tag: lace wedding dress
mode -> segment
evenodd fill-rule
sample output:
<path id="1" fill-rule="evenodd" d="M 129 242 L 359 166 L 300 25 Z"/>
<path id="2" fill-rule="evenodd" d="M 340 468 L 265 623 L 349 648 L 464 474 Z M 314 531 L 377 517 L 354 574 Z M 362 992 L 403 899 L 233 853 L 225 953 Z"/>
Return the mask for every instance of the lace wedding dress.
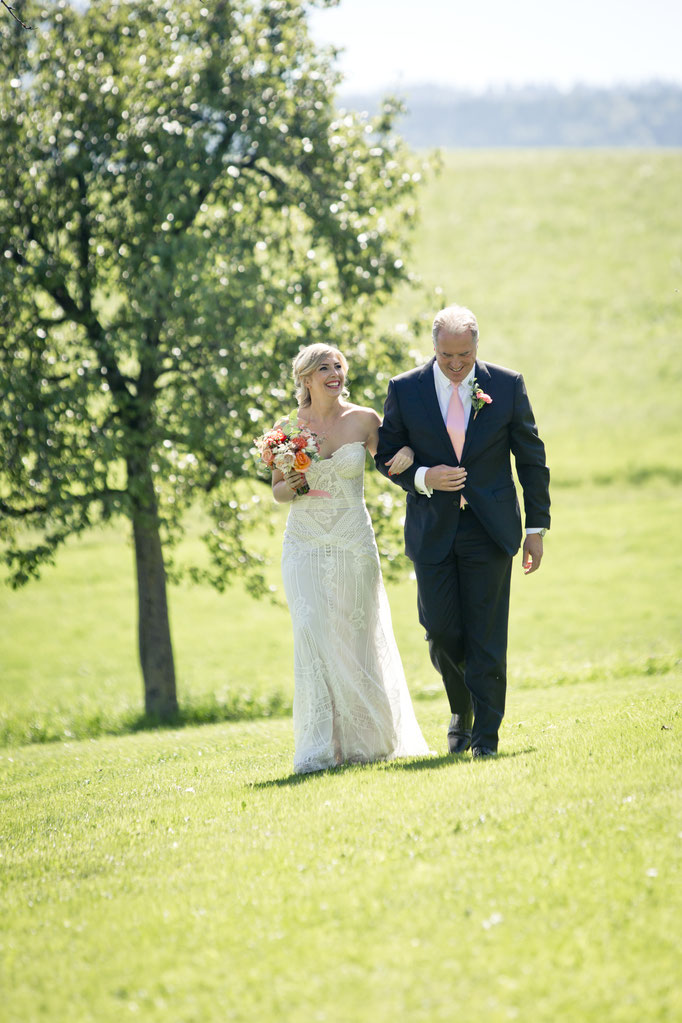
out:
<path id="1" fill-rule="evenodd" d="M 321 770 L 346 762 L 363 762 L 429 753 L 415 717 L 392 627 L 390 611 L 382 580 L 378 552 L 363 493 L 365 448 L 362 442 L 350 442 L 337 449 L 330 458 L 314 462 L 305 475 L 315 492 L 293 499 L 283 541 L 282 574 L 294 632 L 295 689 L 293 714 L 295 746 L 294 769 L 299 773 Z"/>

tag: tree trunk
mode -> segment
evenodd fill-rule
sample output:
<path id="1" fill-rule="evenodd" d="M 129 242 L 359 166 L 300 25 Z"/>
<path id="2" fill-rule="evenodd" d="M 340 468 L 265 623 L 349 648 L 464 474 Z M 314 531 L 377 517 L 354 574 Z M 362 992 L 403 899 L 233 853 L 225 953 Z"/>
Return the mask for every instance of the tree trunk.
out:
<path id="1" fill-rule="evenodd" d="M 174 663 L 168 611 L 166 577 L 160 533 L 157 502 L 149 467 L 136 466 L 129 460 L 128 475 L 133 495 L 133 508 L 132 519 L 138 591 L 138 624 L 139 654 L 144 684 L 146 713 L 163 719 L 171 718 L 178 710 Z"/>

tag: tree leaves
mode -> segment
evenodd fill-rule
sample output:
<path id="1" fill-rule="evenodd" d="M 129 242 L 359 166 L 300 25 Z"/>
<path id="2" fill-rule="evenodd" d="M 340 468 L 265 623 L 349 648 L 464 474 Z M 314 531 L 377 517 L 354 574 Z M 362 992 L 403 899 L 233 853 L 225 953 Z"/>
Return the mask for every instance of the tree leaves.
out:
<path id="1" fill-rule="evenodd" d="M 213 566 L 202 574 L 221 587 L 234 572 L 251 573 L 256 591 L 261 558 L 246 549 L 246 523 L 259 511 L 246 493 L 258 488 L 251 451 L 253 436 L 291 406 L 290 362 L 301 346 L 321 338 L 344 349 L 358 393 L 366 393 L 378 371 L 390 372 L 404 348 L 366 345 L 375 311 L 404 277 L 405 247 L 419 175 L 392 129 L 396 110 L 388 105 L 374 121 L 333 109 L 337 73 L 308 37 L 305 3 L 240 0 L 203 7 L 181 0 L 94 0 L 83 11 L 61 1 L 25 6 L 35 30 L 20 37 L 0 24 L 0 143 L 4 157 L 0 192 L 0 411 L 2 538 L 9 540 L 12 520 L 30 526 L 5 552 L 16 582 L 24 582 L 67 536 L 117 512 L 128 514 L 137 483 L 126 470 L 144 455 L 150 467 L 166 539 L 178 537 L 184 510 L 203 494 L 214 523 L 206 536 Z M 373 403 L 380 405 L 384 387 L 375 386 Z"/>

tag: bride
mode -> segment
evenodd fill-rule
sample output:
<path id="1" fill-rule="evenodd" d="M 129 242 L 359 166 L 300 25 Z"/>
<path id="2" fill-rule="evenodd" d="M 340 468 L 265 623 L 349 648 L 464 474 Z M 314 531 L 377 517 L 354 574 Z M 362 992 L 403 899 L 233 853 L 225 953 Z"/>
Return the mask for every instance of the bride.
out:
<path id="1" fill-rule="evenodd" d="M 282 575 L 294 631 L 295 696 L 293 713 L 295 746 L 294 770 L 301 774 L 345 764 L 429 753 L 415 717 L 393 631 L 371 521 L 364 502 L 363 481 L 366 449 L 375 454 L 380 418 L 374 410 L 349 403 L 345 383 L 348 367 L 342 353 L 324 344 L 313 344 L 302 350 L 292 364 L 299 408 L 299 425 L 309 427 L 318 437 L 320 456 L 305 473 L 284 474 L 275 468 L 271 481 L 276 502 L 291 502 L 283 543 Z M 414 461 L 411 449 L 403 448 L 388 462 L 390 474 L 404 472 Z M 303 496 L 295 493 L 305 481 L 313 488 Z"/>

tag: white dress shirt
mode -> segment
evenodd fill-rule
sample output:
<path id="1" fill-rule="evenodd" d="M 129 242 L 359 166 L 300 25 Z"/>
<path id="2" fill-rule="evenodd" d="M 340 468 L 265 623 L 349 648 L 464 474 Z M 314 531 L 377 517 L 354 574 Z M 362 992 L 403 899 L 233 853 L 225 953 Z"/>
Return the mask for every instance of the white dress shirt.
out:
<path id="1" fill-rule="evenodd" d="M 443 421 L 447 423 L 447 410 L 454 385 L 442 371 L 438 365 L 437 360 L 433 362 L 433 370 L 436 393 Z M 474 366 L 467 376 L 457 385 L 464 412 L 465 430 L 468 426 L 472 405 L 472 384 L 475 377 L 475 368 Z M 428 467 L 421 466 L 415 471 L 414 484 L 417 491 L 430 498 L 434 491 L 426 484 L 425 477 Z M 540 527 L 527 527 L 526 534 L 542 532 Z"/>

